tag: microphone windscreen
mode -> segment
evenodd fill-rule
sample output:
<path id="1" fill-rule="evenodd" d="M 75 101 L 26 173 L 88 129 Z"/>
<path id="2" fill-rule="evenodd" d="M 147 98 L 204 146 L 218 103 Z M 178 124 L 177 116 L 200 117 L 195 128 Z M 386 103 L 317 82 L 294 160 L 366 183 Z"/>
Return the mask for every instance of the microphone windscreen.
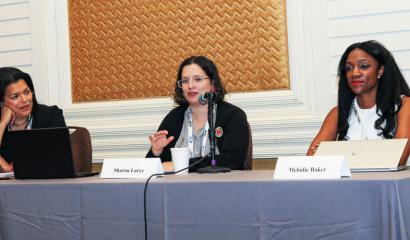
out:
<path id="1" fill-rule="evenodd" d="M 198 101 L 202 104 L 206 104 L 208 101 L 208 99 L 203 96 L 207 93 L 203 92 L 199 94 L 198 97 Z"/>

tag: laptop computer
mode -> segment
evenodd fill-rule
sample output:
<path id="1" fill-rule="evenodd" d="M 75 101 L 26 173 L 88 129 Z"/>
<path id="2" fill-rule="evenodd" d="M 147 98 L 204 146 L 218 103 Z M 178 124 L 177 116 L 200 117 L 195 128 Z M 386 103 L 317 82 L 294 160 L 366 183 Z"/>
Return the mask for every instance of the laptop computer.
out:
<path id="1" fill-rule="evenodd" d="M 98 174 L 98 172 L 90 173 L 82 173 L 76 174 L 74 164 L 70 136 L 69 128 L 48 128 L 46 129 L 18 130 L 8 132 L 8 141 L 11 160 L 13 163 L 14 173 L 15 179 L 39 179 L 62 178 L 73 178 L 78 177 L 93 176 Z"/>
<path id="2" fill-rule="evenodd" d="M 405 166 L 398 166 L 401 157 L 408 139 L 386 139 L 382 140 L 365 140 L 343 141 L 327 141 L 321 142 L 314 156 L 327 156 L 344 155 L 352 172 L 375 171 L 398 171 L 408 168 Z"/>

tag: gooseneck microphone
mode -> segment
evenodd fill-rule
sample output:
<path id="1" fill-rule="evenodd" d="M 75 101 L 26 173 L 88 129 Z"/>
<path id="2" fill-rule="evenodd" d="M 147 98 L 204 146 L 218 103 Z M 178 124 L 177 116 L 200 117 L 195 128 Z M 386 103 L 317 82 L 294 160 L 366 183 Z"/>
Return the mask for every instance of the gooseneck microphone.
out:
<path id="1" fill-rule="evenodd" d="M 200 93 L 198 97 L 198 101 L 202 104 L 204 104 L 208 103 L 208 122 L 210 127 L 208 137 L 209 135 L 211 154 L 212 159 L 211 162 L 211 166 L 206 167 L 198 169 L 196 173 L 218 173 L 222 172 L 223 173 L 232 171 L 229 168 L 217 166 L 216 164 L 215 155 L 215 128 L 213 120 L 214 118 L 213 109 L 214 111 L 214 105 L 212 101 L 213 96 L 215 96 L 215 94 L 211 92 L 202 92 L 204 93 Z"/>
<path id="2" fill-rule="evenodd" d="M 203 92 L 201 93 L 200 93 L 198 97 L 198 101 L 202 104 L 204 104 L 208 103 L 209 99 L 212 99 L 213 95 L 216 95 L 210 92 Z"/>

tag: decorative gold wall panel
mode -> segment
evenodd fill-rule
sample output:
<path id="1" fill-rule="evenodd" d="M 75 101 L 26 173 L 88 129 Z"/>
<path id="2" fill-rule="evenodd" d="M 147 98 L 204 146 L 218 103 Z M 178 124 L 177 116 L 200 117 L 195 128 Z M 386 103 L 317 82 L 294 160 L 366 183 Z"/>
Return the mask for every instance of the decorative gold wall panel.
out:
<path id="1" fill-rule="evenodd" d="M 217 65 L 228 92 L 241 92 L 284 89 L 289 89 L 287 38 L 285 0 L 213 0 L 203 1 L 174 0 L 168 1 L 160 0 L 119 0 L 115 1 L 99 0 L 69 0 L 70 35 L 71 41 L 72 91 L 74 102 L 126 99 L 164 96 L 171 97 L 174 92 L 173 88 L 177 73 L 177 68 L 183 60 L 193 55 L 203 55 L 214 61 Z"/>

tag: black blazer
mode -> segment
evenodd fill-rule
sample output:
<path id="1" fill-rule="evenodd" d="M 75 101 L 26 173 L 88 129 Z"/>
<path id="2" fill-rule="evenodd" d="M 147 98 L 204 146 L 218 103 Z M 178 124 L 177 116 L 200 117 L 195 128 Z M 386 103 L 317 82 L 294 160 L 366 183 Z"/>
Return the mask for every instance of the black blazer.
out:
<path id="1" fill-rule="evenodd" d="M 224 101 L 218 102 L 216 117 L 215 128 L 221 127 L 223 132 L 221 137 L 215 137 L 220 154 L 215 156 L 218 166 L 228 167 L 232 170 L 243 170 L 243 165 L 249 142 L 249 132 L 247 122 L 247 116 L 243 110 L 231 104 Z M 179 106 L 171 111 L 164 119 L 158 129 L 158 131 L 163 130 L 167 130 L 168 132 L 167 138 L 170 136 L 174 136 L 174 140 L 167 145 L 160 156 L 162 162 L 172 161 L 170 149 L 174 147 L 179 136 L 182 130 L 184 114 L 188 106 Z M 200 164 L 190 168 L 189 172 L 195 172 L 200 168 L 206 167 L 211 165 L 211 157 L 209 157 Z M 146 156 L 148 158 L 152 158 L 156 157 L 150 149 Z M 202 158 L 190 158 L 190 165 Z"/>
<path id="2" fill-rule="evenodd" d="M 33 115 L 32 129 L 44 128 L 67 127 L 61 110 L 56 106 L 52 106 L 38 105 L 37 107 L 33 107 L 32 113 Z M 11 162 L 7 144 L 8 132 L 8 126 L 3 135 L 3 139 L 1 140 L 0 155 L 9 163 Z"/>

